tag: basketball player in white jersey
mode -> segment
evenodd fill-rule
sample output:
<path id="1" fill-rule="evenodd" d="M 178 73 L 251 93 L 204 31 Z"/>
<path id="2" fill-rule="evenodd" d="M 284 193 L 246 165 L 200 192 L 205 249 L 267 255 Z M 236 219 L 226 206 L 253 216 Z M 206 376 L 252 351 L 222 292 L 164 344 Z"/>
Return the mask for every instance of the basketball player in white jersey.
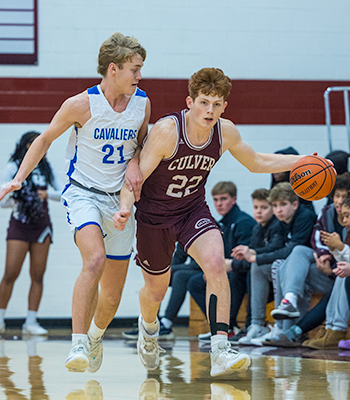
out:
<path id="1" fill-rule="evenodd" d="M 119 192 L 125 180 L 130 190 L 134 191 L 136 199 L 140 196 L 142 177 L 138 166 L 140 146 L 147 133 L 150 114 L 150 102 L 145 93 L 137 87 L 141 77 L 141 69 L 146 56 L 146 51 L 135 38 L 115 33 L 101 45 L 99 54 L 97 71 L 103 76 L 100 84 L 66 100 L 56 114 L 45 132 L 34 141 L 14 178 L 0 193 L 0 200 L 8 193 L 19 189 L 25 179 L 46 153 L 52 142 L 73 125 L 66 156 L 68 182 L 62 194 L 62 201 L 67 211 L 67 220 L 75 234 L 75 241 L 81 253 L 83 263 L 82 270 L 75 284 L 73 295 L 72 317 L 73 325 L 72 348 L 65 365 L 69 371 L 83 372 L 87 369 L 91 372 L 98 371 L 102 361 L 102 335 L 117 311 L 126 276 L 134 238 L 134 221 L 132 217 L 124 233 L 117 231 L 113 225 L 113 215 L 119 206 Z M 98 295 L 98 288 L 100 283 L 101 290 Z"/>

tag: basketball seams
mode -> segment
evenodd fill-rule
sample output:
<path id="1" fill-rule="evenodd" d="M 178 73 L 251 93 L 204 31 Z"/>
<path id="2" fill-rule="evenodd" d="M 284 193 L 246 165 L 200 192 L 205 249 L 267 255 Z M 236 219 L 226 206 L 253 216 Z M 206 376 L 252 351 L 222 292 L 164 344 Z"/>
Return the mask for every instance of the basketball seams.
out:
<path id="1" fill-rule="evenodd" d="M 299 184 L 298 185 L 298 186 L 293 187 L 293 189 L 294 191 L 298 189 L 299 187 L 303 185 L 311 179 L 313 179 L 321 173 L 327 170 L 325 169 L 327 168 L 324 168 L 322 169 L 316 173 L 315 173 Z"/>
<path id="2" fill-rule="evenodd" d="M 296 181 L 294 180 L 293 184 L 296 185 L 293 189 L 298 196 L 310 201 L 315 200 L 319 200 L 327 196 L 333 189 L 335 181 L 335 172 L 330 169 L 334 167 L 330 162 L 318 156 L 305 156 L 297 162 L 290 172 L 291 178 L 296 176 Z M 304 191 L 304 196 L 299 195 Z M 299 179 L 303 182 L 298 183 Z M 298 165 L 301 160 L 302 164 Z M 311 177 L 307 172 L 311 173 Z M 313 184 L 312 180 L 314 180 L 315 184 Z M 309 191 L 309 193 L 305 193 L 305 191 Z M 320 174 L 324 172 L 323 176 Z M 306 171 L 307 168 L 310 171 Z"/>

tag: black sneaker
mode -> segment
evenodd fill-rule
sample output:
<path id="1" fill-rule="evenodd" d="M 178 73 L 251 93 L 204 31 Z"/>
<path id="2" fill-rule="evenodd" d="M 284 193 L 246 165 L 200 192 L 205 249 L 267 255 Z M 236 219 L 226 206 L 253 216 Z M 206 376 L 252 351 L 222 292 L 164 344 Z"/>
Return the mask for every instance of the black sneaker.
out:
<path id="1" fill-rule="evenodd" d="M 242 328 L 240 331 L 233 336 L 229 337 L 228 339 L 232 344 L 237 343 L 238 345 L 238 340 L 243 337 L 246 336 L 247 332 L 247 328 Z"/>
<path id="2" fill-rule="evenodd" d="M 296 318 L 300 316 L 300 312 L 287 300 L 283 299 L 277 309 L 272 310 L 271 315 L 274 319 L 278 320 L 285 319 L 292 319 Z"/>
<path id="3" fill-rule="evenodd" d="M 171 340 L 175 338 L 174 331 L 173 333 L 172 328 L 167 329 L 164 326 L 160 321 L 160 329 L 159 333 L 158 340 Z M 134 330 L 122 332 L 123 337 L 130 340 L 137 340 L 138 338 L 138 329 L 134 329 Z"/>
<path id="4" fill-rule="evenodd" d="M 138 329 L 135 329 L 133 330 L 122 332 L 122 336 L 127 339 L 132 340 L 137 340 L 138 338 Z"/>

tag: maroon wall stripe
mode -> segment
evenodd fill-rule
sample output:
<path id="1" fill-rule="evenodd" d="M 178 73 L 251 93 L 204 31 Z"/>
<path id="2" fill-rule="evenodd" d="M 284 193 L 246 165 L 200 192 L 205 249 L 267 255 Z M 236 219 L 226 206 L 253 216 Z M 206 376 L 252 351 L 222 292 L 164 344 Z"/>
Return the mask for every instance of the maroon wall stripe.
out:
<path id="1" fill-rule="evenodd" d="M 325 123 L 323 92 L 330 86 L 350 86 L 350 81 L 289 81 L 267 80 L 232 80 L 232 91 L 228 99 L 229 104 L 223 116 L 232 120 L 237 124 L 304 124 L 321 125 Z M 58 78 L 0 78 L 0 123 L 49 123 L 57 110 L 65 99 L 80 92 L 100 82 L 99 79 L 76 78 L 72 79 Z M 185 108 L 185 99 L 187 95 L 187 80 L 177 79 L 143 79 L 140 84 L 140 88 L 146 91 L 152 103 L 152 123 L 167 113 Z M 343 98 L 341 93 L 330 93 L 332 113 L 332 124 L 344 124 Z"/>

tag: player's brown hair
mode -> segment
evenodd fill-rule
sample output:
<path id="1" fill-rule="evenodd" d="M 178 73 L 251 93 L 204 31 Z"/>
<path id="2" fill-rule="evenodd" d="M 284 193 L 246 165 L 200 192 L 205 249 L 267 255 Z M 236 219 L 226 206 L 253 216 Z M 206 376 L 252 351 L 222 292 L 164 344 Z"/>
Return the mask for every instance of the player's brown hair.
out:
<path id="1" fill-rule="evenodd" d="M 204 68 L 193 74 L 189 80 L 188 88 L 190 97 L 194 100 L 198 96 L 200 92 L 206 95 L 223 97 L 224 100 L 226 100 L 230 93 L 232 87 L 231 80 L 225 75 L 221 69 L 215 68 Z"/>
<path id="2" fill-rule="evenodd" d="M 224 194 L 228 193 L 231 197 L 235 197 L 237 194 L 237 189 L 236 185 L 232 182 L 228 181 L 221 181 L 223 182 L 218 182 L 213 188 L 211 192 L 212 196 L 218 195 L 220 194 Z"/>
<path id="3" fill-rule="evenodd" d="M 270 191 L 266 189 L 262 188 L 260 189 L 256 189 L 251 195 L 252 199 L 255 200 L 263 200 L 270 201 L 268 200 L 270 192 Z"/>
<path id="4" fill-rule="evenodd" d="M 292 203 L 299 200 L 298 196 L 296 195 L 291 186 L 290 183 L 286 182 L 282 182 L 280 183 L 279 183 L 270 190 L 270 193 L 268 199 L 269 202 L 272 203 L 276 201 L 282 201 L 286 200 Z"/>
<path id="5" fill-rule="evenodd" d="M 124 63 L 130 61 L 137 53 L 141 56 L 144 62 L 146 55 L 146 51 L 141 45 L 136 38 L 129 36 L 125 36 L 117 31 L 110 37 L 102 43 L 99 51 L 97 72 L 104 77 L 106 76 L 108 68 L 111 63 L 115 63 L 119 69 L 122 69 Z"/>

